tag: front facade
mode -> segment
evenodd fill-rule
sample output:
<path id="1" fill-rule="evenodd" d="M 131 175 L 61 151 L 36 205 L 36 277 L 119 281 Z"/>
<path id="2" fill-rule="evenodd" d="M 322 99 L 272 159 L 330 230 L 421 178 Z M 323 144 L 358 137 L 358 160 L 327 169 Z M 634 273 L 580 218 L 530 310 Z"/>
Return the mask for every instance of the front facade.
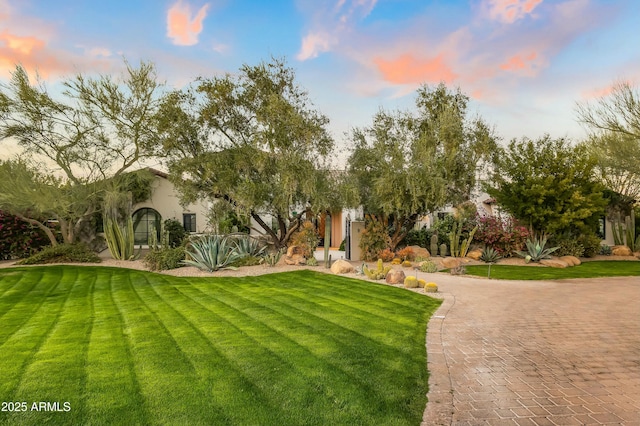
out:
<path id="1" fill-rule="evenodd" d="M 152 194 L 150 199 L 132 206 L 135 240 L 135 245 L 148 245 L 154 233 L 159 242 L 161 225 L 166 219 L 172 219 L 181 223 L 187 232 L 201 233 L 208 230 L 207 214 L 209 210 L 209 202 L 201 201 L 184 206 L 180 204 L 178 193 L 174 185 L 170 182 L 166 173 L 153 169 L 148 169 L 155 177 L 152 187 Z"/>

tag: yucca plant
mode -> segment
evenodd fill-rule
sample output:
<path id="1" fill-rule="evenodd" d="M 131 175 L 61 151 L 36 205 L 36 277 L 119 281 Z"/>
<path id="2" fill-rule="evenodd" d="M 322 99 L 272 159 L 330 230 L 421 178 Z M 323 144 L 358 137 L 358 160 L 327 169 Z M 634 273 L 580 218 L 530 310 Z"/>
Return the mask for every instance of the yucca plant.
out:
<path id="1" fill-rule="evenodd" d="M 486 263 L 494 263 L 501 259 L 501 257 L 497 251 L 492 247 L 488 247 L 484 248 L 480 257 L 480 260 Z"/>
<path id="2" fill-rule="evenodd" d="M 243 257 L 237 252 L 235 245 L 228 240 L 228 238 L 216 235 L 207 235 L 189 243 L 186 252 L 188 258 L 181 262 L 187 265 L 194 266 L 202 270 L 210 272 L 216 271 L 220 269 L 237 269 L 229 265 Z"/>
<path id="3" fill-rule="evenodd" d="M 547 259 L 551 257 L 550 254 L 557 250 L 560 247 L 546 248 L 547 240 L 547 235 L 543 235 L 539 238 L 533 236 L 532 238 L 528 238 L 526 242 L 527 251 L 516 251 L 516 254 L 524 258 L 527 262 L 531 261 L 538 262 L 543 259 Z"/>

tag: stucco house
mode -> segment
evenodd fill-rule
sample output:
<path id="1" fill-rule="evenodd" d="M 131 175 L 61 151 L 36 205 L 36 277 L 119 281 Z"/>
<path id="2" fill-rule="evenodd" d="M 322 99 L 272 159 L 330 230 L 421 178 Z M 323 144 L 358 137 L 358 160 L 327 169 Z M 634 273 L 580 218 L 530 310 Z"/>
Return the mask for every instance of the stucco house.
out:
<path id="1" fill-rule="evenodd" d="M 180 204 L 179 195 L 174 185 L 168 180 L 168 174 L 152 168 L 148 168 L 155 178 L 152 184 L 152 194 L 149 200 L 135 204 L 132 209 L 134 226 L 135 245 L 146 245 L 150 240 L 151 233 L 156 232 L 156 238 L 160 239 L 160 225 L 167 219 L 173 219 L 183 224 L 186 231 L 199 233 L 207 231 L 208 226 L 207 215 L 210 206 L 209 202 L 202 201 L 184 206 Z"/>

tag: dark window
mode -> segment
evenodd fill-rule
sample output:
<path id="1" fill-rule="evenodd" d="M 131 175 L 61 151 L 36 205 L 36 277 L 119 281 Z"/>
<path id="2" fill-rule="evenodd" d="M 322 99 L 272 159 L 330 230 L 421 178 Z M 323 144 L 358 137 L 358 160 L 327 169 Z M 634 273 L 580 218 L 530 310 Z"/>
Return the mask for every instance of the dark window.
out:
<path id="1" fill-rule="evenodd" d="M 599 219 L 598 228 L 596 234 L 597 236 L 603 240 L 606 239 L 606 224 L 605 217 L 600 217 Z"/>
<path id="2" fill-rule="evenodd" d="M 183 216 L 183 224 L 185 231 L 190 232 L 196 232 L 196 214 L 192 213 L 184 213 Z"/>
<path id="3" fill-rule="evenodd" d="M 143 208 L 138 210 L 133 214 L 134 236 L 134 243 L 137 245 L 147 245 L 151 242 L 153 234 L 155 233 L 156 242 L 160 242 L 161 216 L 156 210 L 150 208 Z"/>

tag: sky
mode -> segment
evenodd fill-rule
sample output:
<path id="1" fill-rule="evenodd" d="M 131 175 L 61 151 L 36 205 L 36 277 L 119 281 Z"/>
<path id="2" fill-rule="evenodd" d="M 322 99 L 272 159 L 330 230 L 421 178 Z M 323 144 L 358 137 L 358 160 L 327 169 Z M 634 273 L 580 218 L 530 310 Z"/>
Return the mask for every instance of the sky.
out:
<path id="1" fill-rule="evenodd" d="M 79 73 L 120 73 L 124 58 L 132 64 L 141 60 L 155 62 L 160 78 L 170 87 L 181 88 L 199 76 L 209 77 L 236 72 L 244 64 L 255 65 L 272 57 L 284 58 L 318 110 L 330 119 L 329 129 L 338 144 L 348 143 L 344 132 L 370 124 L 376 110 L 413 109 L 416 89 L 424 84 L 435 86 L 441 82 L 460 89 L 471 98 L 470 112 L 488 122 L 503 141 L 523 137 L 536 138 L 546 134 L 580 140 L 588 133 L 577 120 L 575 102 L 592 101 L 608 94 L 613 83 L 624 80 L 640 86 L 640 1 L 634 0 L 275 0 L 109 0 L 0 0 L 0 82 L 6 82 L 18 63 L 32 73 L 37 71 L 46 84 L 53 86 L 62 79 Z"/>

